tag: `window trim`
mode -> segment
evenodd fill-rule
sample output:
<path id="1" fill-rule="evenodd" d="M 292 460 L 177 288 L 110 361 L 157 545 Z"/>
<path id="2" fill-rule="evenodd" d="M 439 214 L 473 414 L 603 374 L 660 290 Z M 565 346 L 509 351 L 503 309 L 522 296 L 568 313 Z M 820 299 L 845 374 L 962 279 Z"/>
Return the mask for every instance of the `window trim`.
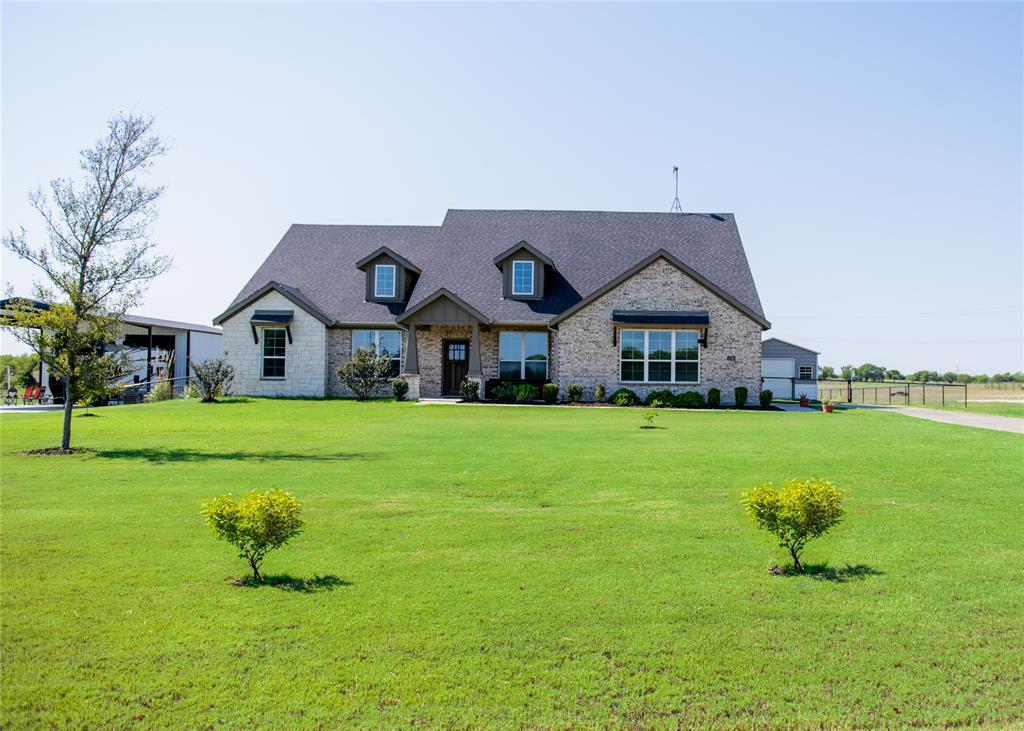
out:
<path id="1" fill-rule="evenodd" d="M 502 363 L 515 363 L 515 360 L 501 358 L 501 335 L 520 335 L 519 356 L 520 372 L 518 380 L 548 380 L 550 356 L 550 338 L 547 333 L 536 331 L 522 331 L 504 330 L 499 332 L 498 341 L 498 374 L 499 380 L 503 380 L 501 374 Z M 544 364 L 545 366 L 543 379 L 526 379 L 526 362 L 532 362 L 536 363 L 542 361 L 536 360 L 529 361 L 526 356 L 526 337 L 530 334 L 537 334 L 544 335 L 546 343 Z"/>
<path id="2" fill-rule="evenodd" d="M 380 335 L 384 333 L 398 333 L 399 352 L 396 357 L 391 358 L 392 361 L 398 360 L 398 375 L 401 375 L 403 366 L 403 353 L 404 347 L 402 341 L 402 331 L 398 329 L 381 329 L 353 328 L 352 331 L 350 347 L 350 357 L 354 357 L 357 351 L 355 334 L 358 332 L 371 332 L 372 342 L 376 352 L 380 353 Z M 389 350 L 389 355 L 392 355 Z"/>
<path id="3" fill-rule="evenodd" d="M 536 289 L 536 268 L 534 260 L 513 259 L 511 263 L 510 286 L 510 291 L 513 296 L 533 296 Z M 530 287 L 529 291 L 516 291 L 516 264 L 529 265 L 530 277 Z"/>
<path id="4" fill-rule="evenodd" d="M 798 365 L 797 376 L 798 380 L 815 380 L 814 375 L 814 367 L 809 365 Z M 805 368 L 809 375 L 803 375 Z"/>
<path id="5" fill-rule="evenodd" d="M 288 371 L 287 364 L 287 328 L 283 327 L 261 327 L 262 341 L 260 351 L 260 380 L 269 381 L 282 381 L 286 380 Z M 267 332 L 280 332 L 285 350 L 285 354 L 280 356 L 266 356 L 266 349 L 268 341 L 267 336 Z M 283 367 L 284 375 L 280 376 L 266 376 L 266 364 L 268 360 L 281 361 Z"/>
<path id="6" fill-rule="evenodd" d="M 377 264 L 374 268 L 374 297 L 382 299 L 394 299 L 397 295 L 397 265 L 393 264 Z M 380 292 L 380 278 L 379 274 L 381 269 L 391 269 L 392 273 L 392 277 L 391 281 L 392 285 L 390 294 Z"/>
<path id="7" fill-rule="evenodd" d="M 618 339 L 619 367 L 618 374 L 620 383 L 641 384 L 697 385 L 701 383 L 700 331 L 691 329 L 671 329 L 663 328 L 649 329 L 629 328 L 620 330 Z M 649 375 L 650 356 L 649 337 L 651 332 L 671 332 L 670 349 L 671 357 L 668 361 L 655 359 L 656 363 L 670 362 L 670 380 L 650 380 Z M 695 360 L 680 360 L 676 358 L 677 349 L 676 344 L 676 337 L 678 332 L 692 332 L 697 334 L 697 356 Z M 643 332 L 643 358 L 622 358 L 622 352 L 623 335 L 628 332 Z M 676 363 L 693 363 L 697 363 L 697 376 L 695 381 L 675 381 Z M 624 362 L 643 362 L 643 380 L 622 379 L 622 366 Z"/>

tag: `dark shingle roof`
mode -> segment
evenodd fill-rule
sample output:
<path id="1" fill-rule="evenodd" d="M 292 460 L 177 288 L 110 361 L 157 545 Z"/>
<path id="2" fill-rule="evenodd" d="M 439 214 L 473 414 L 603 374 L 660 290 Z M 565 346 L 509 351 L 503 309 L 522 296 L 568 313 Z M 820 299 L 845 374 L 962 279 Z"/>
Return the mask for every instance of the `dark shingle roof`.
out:
<path id="1" fill-rule="evenodd" d="M 295 290 L 338 323 L 386 323 L 444 287 L 495 322 L 545 322 L 601 288 L 658 250 L 664 250 L 763 320 L 764 315 L 733 215 L 575 211 L 449 210 L 441 227 L 293 225 L 232 303 L 232 307 L 274 280 Z M 365 301 L 365 274 L 356 267 L 357 262 L 383 245 L 413 262 L 423 270 L 407 304 L 379 304 Z M 534 301 L 503 300 L 501 273 L 494 265 L 494 257 L 522 240 L 554 261 L 555 275 L 548 278 L 545 298 Z"/>

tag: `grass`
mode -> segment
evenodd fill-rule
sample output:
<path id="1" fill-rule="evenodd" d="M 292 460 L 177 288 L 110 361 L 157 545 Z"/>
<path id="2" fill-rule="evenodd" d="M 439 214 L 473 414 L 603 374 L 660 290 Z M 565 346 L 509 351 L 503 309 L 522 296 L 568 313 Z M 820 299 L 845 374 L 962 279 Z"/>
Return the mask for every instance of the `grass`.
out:
<path id="1" fill-rule="evenodd" d="M 956 406 L 936 407 L 962 412 L 1003 416 L 1010 417 L 1024 418 L 1024 402 L 1018 403 L 986 402 L 970 402 L 965 410 L 962 405 Z M 929 406 L 936 408 L 933 404 Z"/>
<path id="2" fill-rule="evenodd" d="M 21 451 L 55 444 L 60 414 L 5 415 L 0 421 L 2 545 L 0 549 L 3 677 L 0 706 L 4 727 L 144 728 L 261 728 L 425 725 L 467 727 L 740 727 L 1011 725 L 1024 723 L 1024 546 L 1021 541 L 1023 441 L 1018 435 L 940 424 L 867 410 L 848 410 L 838 418 L 817 413 L 660 411 L 655 430 L 640 430 L 642 410 L 435 406 L 389 403 L 254 401 L 209 405 L 177 401 L 97 410 L 98 418 L 75 420 L 75 442 L 91 452 L 72 456 L 22 456 Z M 786 557 L 742 514 L 740 491 L 762 481 L 812 475 L 828 477 L 846 494 L 848 519 L 830 535 L 809 545 L 806 576 L 769 575 Z M 200 501 L 218 494 L 274 486 L 290 490 L 303 501 L 307 526 L 293 544 L 268 556 L 263 587 L 234 586 L 246 567 L 200 522 Z"/>

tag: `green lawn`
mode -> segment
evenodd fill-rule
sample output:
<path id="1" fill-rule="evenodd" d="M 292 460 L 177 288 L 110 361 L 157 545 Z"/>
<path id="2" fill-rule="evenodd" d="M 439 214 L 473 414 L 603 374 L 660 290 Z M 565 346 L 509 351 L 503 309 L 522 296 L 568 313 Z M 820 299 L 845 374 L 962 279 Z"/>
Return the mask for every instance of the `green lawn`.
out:
<path id="1" fill-rule="evenodd" d="M 1018 403 L 984 402 L 970 402 L 966 408 L 966 412 L 973 413 L 987 414 L 1011 417 L 1024 418 L 1024 402 Z M 947 407 L 947 410 L 964 410 L 962 406 L 958 407 Z"/>
<path id="2" fill-rule="evenodd" d="M 180 402 L 103 409 L 97 418 L 75 418 L 76 442 L 95 451 L 72 457 L 26 457 L 20 451 L 57 443 L 59 413 L 2 417 L 2 548 L 2 681 L 0 714 L 4 728 L 260 728 L 424 725 L 466 727 L 742 727 L 1007 725 L 1024 723 L 1024 440 L 1013 434 L 952 426 L 867 410 L 821 413 L 661 411 L 657 430 L 640 430 L 642 410 L 431 406 L 389 403 L 255 401 L 208 405 Z M 828 567 L 809 577 L 772 577 L 766 570 L 784 554 L 742 514 L 740 492 L 759 481 L 815 475 L 831 478 L 847 496 L 848 518 L 833 534 L 809 546 L 805 561 Z M 278 584 L 257 589 L 231 586 L 246 567 L 201 524 L 201 499 L 254 488 L 286 487 L 304 502 L 307 527 L 291 546 L 269 556 L 264 569 Z"/>

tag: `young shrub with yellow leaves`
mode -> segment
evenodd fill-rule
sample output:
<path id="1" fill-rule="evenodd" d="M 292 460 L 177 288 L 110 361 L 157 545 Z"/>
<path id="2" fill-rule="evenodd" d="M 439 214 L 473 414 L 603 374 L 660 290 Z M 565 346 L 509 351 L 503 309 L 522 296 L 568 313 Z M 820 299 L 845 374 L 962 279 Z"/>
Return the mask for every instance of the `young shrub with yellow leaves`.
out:
<path id="1" fill-rule="evenodd" d="M 300 532 L 303 522 L 300 516 L 301 508 L 299 503 L 290 493 L 276 489 L 264 492 L 252 491 L 237 500 L 230 494 L 218 497 L 203 504 L 202 513 L 208 525 L 217 537 L 225 540 L 239 550 L 239 557 L 247 560 L 253 572 L 253 581 L 263 583 L 259 568 L 267 552 L 285 545 Z"/>
<path id="2" fill-rule="evenodd" d="M 779 539 L 779 545 L 789 551 L 797 571 L 803 571 L 800 555 L 808 541 L 821 536 L 841 521 L 844 512 L 841 506 L 842 496 L 831 482 L 818 478 L 804 480 L 794 479 L 777 488 L 770 482 L 758 486 L 743 496 L 743 503 L 749 516 L 758 527 L 767 530 Z"/>

